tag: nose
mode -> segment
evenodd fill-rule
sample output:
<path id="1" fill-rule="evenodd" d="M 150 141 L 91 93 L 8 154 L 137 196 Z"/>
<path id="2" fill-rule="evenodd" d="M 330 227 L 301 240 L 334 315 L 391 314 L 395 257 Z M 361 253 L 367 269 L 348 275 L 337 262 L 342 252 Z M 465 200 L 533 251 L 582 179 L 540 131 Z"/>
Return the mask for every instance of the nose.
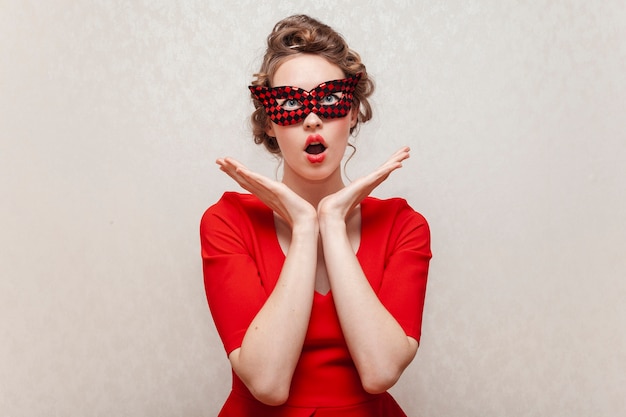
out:
<path id="1" fill-rule="evenodd" d="M 322 126 L 322 120 L 316 113 L 312 112 L 308 114 L 304 120 L 304 128 L 307 129 L 311 129 L 318 128 Z"/>

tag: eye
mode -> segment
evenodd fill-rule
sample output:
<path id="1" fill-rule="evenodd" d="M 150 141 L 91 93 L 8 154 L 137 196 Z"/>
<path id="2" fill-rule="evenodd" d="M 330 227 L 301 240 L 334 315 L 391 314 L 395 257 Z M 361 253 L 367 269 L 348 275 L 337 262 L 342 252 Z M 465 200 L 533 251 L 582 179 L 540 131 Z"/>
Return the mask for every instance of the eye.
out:
<path id="1" fill-rule="evenodd" d="M 339 94 L 330 94 L 321 98 L 319 101 L 320 104 L 325 106 L 329 106 L 337 104 L 340 101 L 341 97 Z"/>
<path id="2" fill-rule="evenodd" d="M 278 100 L 278 104 L 285 110 L 289 111 L 294 110 L 296 110 L 302 107 L 302 103 L 299 101 L 295 99 L 284 99 L 282 100 Z"/>

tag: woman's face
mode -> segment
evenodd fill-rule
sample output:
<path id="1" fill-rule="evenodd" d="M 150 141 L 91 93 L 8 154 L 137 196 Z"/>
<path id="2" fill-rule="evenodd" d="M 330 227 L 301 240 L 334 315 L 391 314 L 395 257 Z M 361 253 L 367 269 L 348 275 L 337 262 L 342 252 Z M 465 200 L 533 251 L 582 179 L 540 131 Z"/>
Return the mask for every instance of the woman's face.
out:
<path id="1" fill-rule="evenodd" d="M 309 113 L 303 121 L 295 124 L 282 126 L 272 122 L 267 132 L 271 136 L 275 137 L 281 150 L 285 165 L 284 181 L 290 181 L 299 178 L 309 181 L 323 181 L 332 178 L 336 180 L 341 178 L 340 166 L 345 152 L 351 127 L 356 124 L 356 115 L 353 107 L 347 116 L 339 118 L 323 118 L 314 112 Z M 317 55 L 307 54 L 299 54 L 283 62 L 278 68 L 272 79 L 272 86 L 291 86 L 310 91 L 324 82 L 346 78 L 344 72 L 336 65 Z M 298 102 L 286 100 L 280 103 L 283 108 L 297 108 Z M 324 103 L 332 104 L 341 97 L 341 92 L 335 96 L 328 96 L 323 99 Z"/>

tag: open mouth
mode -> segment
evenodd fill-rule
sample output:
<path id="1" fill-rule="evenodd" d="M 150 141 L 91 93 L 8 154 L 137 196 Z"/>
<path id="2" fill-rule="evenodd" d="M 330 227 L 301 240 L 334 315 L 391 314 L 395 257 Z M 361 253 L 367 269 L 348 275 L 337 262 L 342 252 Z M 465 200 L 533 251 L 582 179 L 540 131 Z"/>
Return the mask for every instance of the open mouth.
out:
<path id="1" fill-rule="evenodd" d="M 305 152 L 312 155 L 317 155 L 323 153 L 326 149 L 326 148 L 323 144 L 319 143 L 311 143 L 306 147 Z"/>

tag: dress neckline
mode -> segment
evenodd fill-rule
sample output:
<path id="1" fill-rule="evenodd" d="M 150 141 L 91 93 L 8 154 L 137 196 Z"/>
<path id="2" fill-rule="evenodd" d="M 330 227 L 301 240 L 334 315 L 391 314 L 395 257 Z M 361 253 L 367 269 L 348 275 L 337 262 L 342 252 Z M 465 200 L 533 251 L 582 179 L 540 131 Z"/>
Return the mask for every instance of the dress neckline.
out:
<path id="1" fill-rule="evenodd" d="M 286 255 L 280 243 L 276 227 L 276 221 L 274 213 L 272 209 L 266 206 L 267 208 L 268 215 L 271 220 L 269 223 L 271 226 L 268 231 L 272 236 L 271 240 L 274 247 L 281 256 L 283 263 L 286 258 Z M 368 196 L 360 203 L 359 207 L 361 214 L 360 234 L 358 246 L 354 254 L 359 258 L 364 239 L 364 229 L 363 225 L 364 221 L 364 214 L 368 211 L 363 207 L 368 205 L 366 201 L 370 198 Z M 318 292 L 317 290 L 314 290 L 314 297 L 317 299 L 328 299 L 332 297 L 332 290 L 329 289 L 329 291 L 325 293 Z"/>

